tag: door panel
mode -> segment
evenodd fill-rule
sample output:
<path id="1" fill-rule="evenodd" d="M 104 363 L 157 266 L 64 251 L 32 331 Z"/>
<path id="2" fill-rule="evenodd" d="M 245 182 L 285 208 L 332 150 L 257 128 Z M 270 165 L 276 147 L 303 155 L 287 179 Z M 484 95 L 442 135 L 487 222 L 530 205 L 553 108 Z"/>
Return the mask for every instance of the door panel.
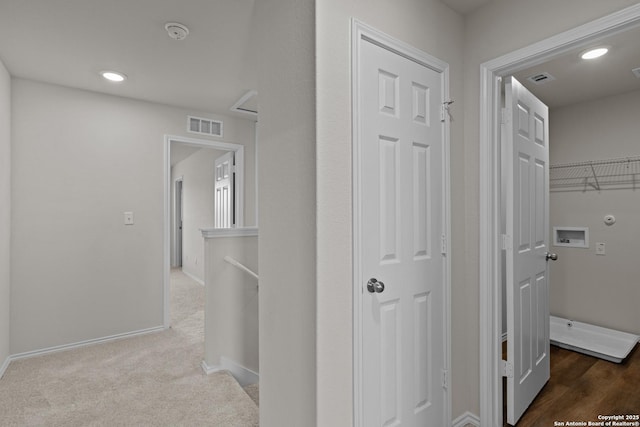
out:
<path id="1" fill-rule="evenodd" d="M 444 425 L 444 400 L 446 391 L 440 379 L 444 364 L 444 258 L 438 249 L 444 230 L 444 170 L 443 126 L 438 117 L 442 88 L 441 75 L 437 72 L 367 41 L 361 41 L 360 77 L 361 135 L 361 189 L 362 211 L 361 266 L 366 279 L 375 278 L 385 284 L 383 292 L 370 292 L 363 282 L 362 319 L 362 397 L 364 404 L 363 427 Z"/>
<path id="2" fill-rule="evenodd" d="M 507 295 L 507 361 L 513 368 L 513 375 L 507 378 L 507 423 L 514 425 L 548 380 L 550 372 L 549 339 L 548 262 L 545 257 L 549 249 L 548 164 L 548 108 L 512 77 L 506 84 L 506 137 L 507 191 L 506 232 L 508 237 L 512 235 L 513 245 L 508 245 L 506 257 Z"/>
<path id="3" fill-rule="evenodd" d="M 234 152 L 230 151 L 215 160 L 215 177 L 214 222 L 215 228 L 230 228 L 234 226 L 234 216 L 233 212 L 235 207 L 234 198 L 235 191 L 234 188 L 234 175 L 233 171 L 234 163 Z"/>

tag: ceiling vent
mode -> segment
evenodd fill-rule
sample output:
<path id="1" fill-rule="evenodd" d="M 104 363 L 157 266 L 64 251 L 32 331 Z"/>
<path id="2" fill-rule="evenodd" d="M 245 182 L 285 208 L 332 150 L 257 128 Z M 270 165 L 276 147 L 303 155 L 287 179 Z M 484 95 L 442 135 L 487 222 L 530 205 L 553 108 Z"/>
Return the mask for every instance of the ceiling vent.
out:
<path id="1" fill-rule="evenodd" d="M 543 72 L 531 76 L 526 79 L 533 83 L 539 85 L 555 80 L 556 79 L 552 75 L 547 72 Z"/>
<path id="2" fill-rule="evenodd" d="M 187 131 L 191 133 L 196 133 L 202 135 L 221 137 L 223 136 L 223 122 L 210 119 L 196 117 L 192 116 L 188 116 L 188 120 Z"/>
<path id="3" fill-rule="evenodd" d="M 637 78 L 640 78 L 640 67 L 632 69 L 632 71 Z"/>

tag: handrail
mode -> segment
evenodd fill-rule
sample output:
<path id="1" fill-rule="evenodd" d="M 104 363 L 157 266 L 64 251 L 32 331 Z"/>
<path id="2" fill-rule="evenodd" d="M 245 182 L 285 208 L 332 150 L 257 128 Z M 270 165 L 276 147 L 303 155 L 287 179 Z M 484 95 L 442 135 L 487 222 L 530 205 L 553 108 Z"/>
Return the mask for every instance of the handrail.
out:
<path id="1" fill-rule="evenodd" d="M 257 280 L 259 280 L 259 276 L 254 272 L 244 265 L 235 259 L 229 256 L 224 256 L 224 261 L 238 268 L 252 276 Z"/>

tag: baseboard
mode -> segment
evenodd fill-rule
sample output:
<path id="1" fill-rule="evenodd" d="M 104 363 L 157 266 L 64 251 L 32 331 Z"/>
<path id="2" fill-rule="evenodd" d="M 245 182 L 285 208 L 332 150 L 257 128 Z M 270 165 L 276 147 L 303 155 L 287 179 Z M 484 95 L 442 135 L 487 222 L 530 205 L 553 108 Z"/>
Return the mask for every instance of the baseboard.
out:
<path id="1" fill-rule="evenodd" d="M 452 427 L 466 427 L 470 426 L 479 427 L 480 425 L 480 420 L 478 416 L 472 413 L 467 411 L 453 421 Z"/>
<path id="2" fill-rule="evenodd" d="M 10 361 L 28 358 L 63 351 L 70 350 L 96 344 L 99 344 L 122 339 L 148 334 L 165 330 L 164 325 L 125 333 L 73 343 L 52 347 L 11 355 L 9 358 Z"/>
<path id="3" fill-rule="evenodd" d="M 184 274 L 201 285 L 204 286 L 205 284 L 204 280 L 203 280 L 188 272 L 183 268 L 182 271 Z"/>
<path id="4" fill-rule="evenodd" d="M 0 367 L 0 379 L 2 378 L 11 361 L 11 356 L 8 356 Z"/>
<path id="5" fill-rule="evenodd" d="M 251 384 L 255 384 L 259 382 L 259 374 L 225 357 L 220 357 L 220 365 L 209 366 L 205 361 L 202 361 L 201 366 L 206 375 L 223 370 L 229 371 L 242 387 Z"/>

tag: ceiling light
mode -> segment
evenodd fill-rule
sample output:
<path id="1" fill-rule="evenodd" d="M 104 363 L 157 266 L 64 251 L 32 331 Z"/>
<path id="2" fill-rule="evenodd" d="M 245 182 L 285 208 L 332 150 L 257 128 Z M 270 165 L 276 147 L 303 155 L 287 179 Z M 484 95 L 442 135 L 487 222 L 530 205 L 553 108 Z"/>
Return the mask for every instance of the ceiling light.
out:
<path id="1" fill-rule="evenodd" d="M 121 82 L 125 80 L 127 76 L 123 74 L 118 72 L 112 71 L 104 71 L 100 73 L 104 78 L 110 81 L 115 82 Z"/>
<path id="2" fill-rule="evenodd" d="M 608 48 L 606 47 L 599 47 L 597 48 L 591 49 L 582 53 L 581 56 L 582 59 L 594 59 L 600 57 L 604 55 L 608 52 Z"/>

